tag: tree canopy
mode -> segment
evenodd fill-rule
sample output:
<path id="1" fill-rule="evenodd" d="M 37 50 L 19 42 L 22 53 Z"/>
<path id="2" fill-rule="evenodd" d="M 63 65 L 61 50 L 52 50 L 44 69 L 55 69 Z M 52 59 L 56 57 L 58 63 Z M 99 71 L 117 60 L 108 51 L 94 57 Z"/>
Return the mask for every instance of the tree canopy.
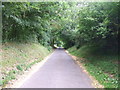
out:
<path id="1" fill-rule="evenodd" d="M 59 45 L 58 46 L 62 45 L 66 48 L 68 48 L 74 45 L 76 45 L 78 49 L 81 46 L 85 44 L 96 44 L 100 46 L 113 46 L 117 45 L 118 35 L 118 31 L 120 28 L 120 11 L 119 13 L 120 7 L 120 2 L 35 2 L 5 2 L 3 4 L 4 6 L 2 10 L 2 15 L 3 21 L 2 19 L 3 27 L 3 33 L 2 35 L 3 39 L 3 43 L 6 42 L 12 41 L 19 42 L 38 42 L 48 47 L 49 46 L 54 47 L 55 44 Z"/>

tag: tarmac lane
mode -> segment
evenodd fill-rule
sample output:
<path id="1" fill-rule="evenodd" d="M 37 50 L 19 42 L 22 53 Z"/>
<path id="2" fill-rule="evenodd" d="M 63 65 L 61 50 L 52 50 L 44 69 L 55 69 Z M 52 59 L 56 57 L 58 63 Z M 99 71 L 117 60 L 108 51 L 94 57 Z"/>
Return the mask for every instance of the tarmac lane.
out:
<path id="1" fill-rule="evenodd" d="M 19 88 L 95 88 L 92 85 L 92 81 L 89 77 L 85 72 L 83 72 L 82 68 L 79 67 L 72 58 L 73 57 L 71 57 L 62 49 L 56 49 L 53 53 L 48 59 L 42 67 L 41 66 L 37 72 L 36 72 L 22 84 Z"/>

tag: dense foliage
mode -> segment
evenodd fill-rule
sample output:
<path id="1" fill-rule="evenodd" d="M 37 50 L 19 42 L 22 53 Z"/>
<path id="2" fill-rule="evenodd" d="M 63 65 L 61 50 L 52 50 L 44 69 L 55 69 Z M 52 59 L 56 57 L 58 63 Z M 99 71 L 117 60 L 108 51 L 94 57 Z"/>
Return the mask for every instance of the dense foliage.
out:
<path id="1" fill-rule="evenodd" d="M 101 2 L 97 3 L 97 2 L 92 3 L 74 2 L 44 2 L 34 3 L 26 2 L 28 3 L 12 2 L 6 3 L 6 2 L 2 4 L 4 5 L 2 13 L 3 21 L 3 42 L 13 41 L 22 42 L 38 42 L 46 46 L 50 46 L 54 47 L 54 44 L 57 44 L 58 46 L 62 44 L 65 48 L 68 48 L 74 45 L 76 45 L 78 49 L 81 46 L 85 44 L 95 44 L 99 46 L 103 46 L 112 47 L 117 45 L 117 41 L 118 31 L 120 27 L 120 23 L 117 21 L 120 21 L 119 15 L 120 3 L 118 2 Z"/>
<path id="2" fill-rule="evenodd" d="M 80 9 L 79 18 L 79 32 L 78 30 L 79 35 L 77 36 L 82 37 L 77 39 L 81 41 L 82 42 L 79 44 L 84 44 L 85 42 L 96 43 L 103 45 L 112 46 L 117 45 L 117 41 L 118 31 L 120 23 L 117 21 L 119 21 L 119 17 L 117 16 L 119 16 L 118 12 L 120 8 L 120 4 L 118 3 L 91 3 L 87 5 L 89 6 L 85 8 L 81 10 Z"/>
<path id="3" fill-rule="evenodd" d="M 17 3 L 2 3 L 4 4 L 3 13 L 3 42 L 13 41 L 22 42 L 40 42 L 41 44 L 49 46 L 49 45 L 53 45 L 53 41 L 54 37 L 53 33 L 56 32 L 54 29 L 58 28 L 54 26 L 53 25 L 59 17 L 57 17 L 57 12 L 59 8 L 57 7 L 59 7 L 57 3 L 46 3 L 48 2 L 40 3 L 21 3 L 15 2 Z"/>
<path id="4" fill-rule="evenodd" d="M 61 46 L 67 49 L 71 47 L 70 51 L 75 54 L 73 55 L 79 56 L 86 59 L 90 63 L 87 63 L 88 68 L 94 76 L 98 78 L 97 80 L 100 80 L 101 83 L 107 87 L 111 86 L 113 87 L 117 87 L 118 82 L 116 81 L 119 79 L 116 79 L 117 75 L 117 68 L 118 63 L 117 58 L 118 60 L 117 53 L 116 55 L 118 48 L 118 37 L 120 26 L 120 2 L 35 2 L 6 2 L 2 3 L 5 7 L 2 7 L 2 37 L 3 47 L 5 44 L 3 43 L 10 42 L 16 42 L 21 45 L 22 43 L 26 43 L 26 48 L 29 43 L 30 43 L 30 45 L 37 42 L 43 45 L 49 49 L 54 48 L 56 44 L 59 48 Z M 115 79 L 109 79 L 109 75 L 115 76 Z M 23 54 L 20 50 L 19 48 L 18 51 Z M 21 70 L 19 65 L 17 68 Z M 108 77 L 104 76 L 108 73 Z M 17 44 L 15 47 L 15 51 L 17 49 L 16 48 Z M 35 48 L 31 50 L 37 50 Z M 36 52 L 35 55 L 39 55 Z M 108 85 L 107 82 L 111 82 Z M 24 46 L 21 47 L 24 49 Z M 82 47 L 86 46 L 86 48 Z M 9 55 L 8 53 L 5 54 Z M 17 55 L 20 56 L 21 58 L 21 55 Z M 7 50 L 6 47 L 5 50 Z M 39 48 L 38 51 L 39 53 Z M 108 52 L 110 53 L 105 53 Z M 44 48 L 43 51 L 44 52 Z"/>

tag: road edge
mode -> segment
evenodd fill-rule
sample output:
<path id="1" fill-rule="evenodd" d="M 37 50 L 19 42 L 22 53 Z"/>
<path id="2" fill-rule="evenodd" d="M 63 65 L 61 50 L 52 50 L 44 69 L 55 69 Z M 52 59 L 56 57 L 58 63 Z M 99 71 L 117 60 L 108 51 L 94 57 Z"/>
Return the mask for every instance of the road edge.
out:
<path id="1" fill-rule="evenodd" d="M 22 75 L 18 75 L 17 78 L 18 79 L 12 80 L 11 80 L 9 84 L 8 84 L 3 88 L 20 88 L 21 85 L 35 73 L 41 68 L 50 57 L 51 56 L 52 56 L 55 51 L 54 49 L 52 53 L 51 53 L 42 60 L 39 62 L 35 64 L 29 69 L 26 71 L 24 71 Z"/>
<path id="2" fill-rule="evenodd" d="M 65 50 L 66 53 L 71 57 L 72 57 L 72 58 L 79 66 L 79 67 L 83 69 L 83 73 L 84 71 L 90 78 L 92 82 L 93 87 L 98 88 L 100 88 L 104 90 L 104 86 L 99 83 L 91 74 L 87 71 L 84 65 L 80 62 L 79 61 L 80 58 L 79 58 L 75 56 L 70 54 L 69 51 Z"/>

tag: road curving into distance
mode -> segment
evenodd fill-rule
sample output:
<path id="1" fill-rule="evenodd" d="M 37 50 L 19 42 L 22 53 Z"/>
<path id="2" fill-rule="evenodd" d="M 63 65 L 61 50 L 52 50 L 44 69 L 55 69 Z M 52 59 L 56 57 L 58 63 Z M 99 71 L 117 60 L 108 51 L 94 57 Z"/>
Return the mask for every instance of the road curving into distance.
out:
<path id="1" fill-rule="evenodd" d="M 79 67 L 79 65 L 77 65 L 73 59 L 62 49 L 56 49 L 53 53 L 48 59 L 43 66 L 39 68 L 37 72 L 36 72 L 29 78 L 25 81 L 24 82 L 19 88 L 95 88 L 92 86 L 92 82 L 88 75 L 84 72 L 83 72 L 82 68 Z"/>

